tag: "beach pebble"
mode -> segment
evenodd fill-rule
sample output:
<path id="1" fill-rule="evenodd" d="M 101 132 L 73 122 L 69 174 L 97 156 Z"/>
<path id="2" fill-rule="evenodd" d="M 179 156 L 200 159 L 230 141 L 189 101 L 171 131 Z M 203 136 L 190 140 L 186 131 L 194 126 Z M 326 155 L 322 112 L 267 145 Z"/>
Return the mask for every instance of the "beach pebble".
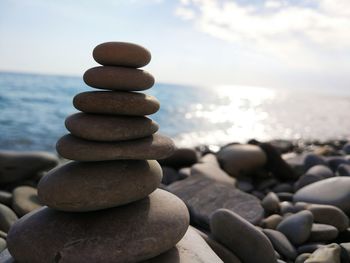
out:
<path id="1" fill-rule="evenodd" d="M 27 186 L 19 186 L 13 190 L 13 201 L 12 206 L 17 215 L 21 217 L 22 216 L 28 213 L 41 207 L 42 206 L 39 201 L 37 191 L 37 189 L 33 187 Z"/>
<path id="2" fill-rule="evenodd" d="M 1 150 L 0 153 L 0 184 L 15 182 L 23 180 L 28 178 L 35 177 L 38 173 L 49 170 L 54 167 L 58 164 L 58 159 L 56 155 L 50 153 L 44 152 L 29 152 L 5 151 Z"/>
<path id="3" fill-rule="evenodd" d="M 310 257 L 304 262 L 307 263 L 340 263 L 340 256 L 341 250 L 339 245 L 334 243 L 333 243 L 318 249 L 310 255 Z"/>
<path id="4" fill-rule="evenodd" d="M 253 224 L 259 224 L 263 217 L 264 211 L 260 203 L 260 200 L 253 196 L 231 186 L 226 184 L 220 183 L 212 179 L 198 176 L 192 176 L 186 179 L 176 182 L 168 186 L 167 190 L 173 193 L 182 199 L 186 204 L 189 209 L 193 223 L 200 226 L 205 229 L 208 229 L 210 215 L 218 209 L 225 208 L 235 212 L 242 217 Z"/>
<path id="5" fill-rule="evenodd" d="M 313 216 L 311 212 L 309 211 L 302 211 L 295 214 L 289 216 L 283 219 L 281 223 L 278 225 L 276 229 L 284 234 L 294 245 L 298 245 L 302 244 L 307 241 L 310 235 L 313 221 Z"/>
<path id="6" fill-rule="evenodd" d="M 318 204 L 325 204 L 332 205 L 336 206 L 342 210 L 346 213 L 350 213 L 350 191 L 349 193 L 350 185 L 350 177 L 331 177 L 318 182 L 309 185 L 304 187 L 296 192 L 294 196 L 294 202 L 304 202 Z"/>
<path id="7" fill-rule="evenodd" d="M 304 166 L 305 172 L 314 166 L 319 165 L 328 166 L 328 165 L 325 159 L 321 156 L 311 153 L 304 155 Z"/>
<path id="8" fill-rule="evenodd" d="M 350 164 L 342 164 L 338 166 L 337 171 L 337 175 L 342 176 L 350 176 Z"/>
<path id="9" fill-rule="evenodd" d="M 146 197 L 158 187 L 161 181 L 162 175 L 162 171 L 160 165 L 155 160 L 120 160 L 118 161 L 90 162 L 70 162 L 49 172 L 46 176 L 41 179 L 38 186 L 38 192 L 41 203 L 58 210 L 75 212 L 92 211 L 115 207 L 136 201 Z"/>
<path id="10" fill-rule="evenodd" d="M 330 157 L 326 157 L 327 162 L 330 167 L 333 171 L 336 171 L 341 164 L 350 164 L 349 160 L 343 156 L 328 156 Z"/>
<path id="11" fill-rule="evenodd" d="M 85 72 L 83 77 L 84 81 L 88 86 L 99 89 L 103 89 L 121 91 L 140 91 L 148 89 L 152 87 L 154 83 L 154 78 L 151 74 L 147 72 L 142 70 L 124 67 L 118 67 L 105 66 L 101 67 L 95 67 L 90 69 Z"/>
<path id="12" fill-rule="evenodd" d="M 171 155 L 176 147 L 170 138 L 157 134 L 152 135 L 152 136 L 140 139 L 128 141 L 114 142 L 102 142 L 88 141 L 81 139 L 69 134 L 67 134 L 60 139 L 57 143 L 56 148 L 59 154 L 63 157 L 67 159 L 79 161 L 102 161 L 122 159 L 153 159 L 153 160 L 165 158 Z"/>
<path id="13" fill-rule="evenodd" d="M 198 154 L 195 149 L 189 148 L 177 148 L 172 154 L 172 155 L 166 158 L 159 161 L 161 165 L 163 165 L 171 167 L 177 170 L 184 167 L 189 167 L 198 162 Z"/>
<path id="14" fill-rule="evenodd" d="M 7 233 L 12 225 L 18 220 L 18 218 L 14 211 L 13 211 L 8 207 L 2 204 L 0 204 L 0 230 L 1 230 Z"/>
<path id="15" fill-rule="evenodd" d="M 159 127 L 157 123 L 146 117 L 130 116 L 117 116 L 81 113 L 75 113 L 67 118 L 65 122 L 65 126 L 73 135 L 83 139 L 97 141 L 122 141 L 143 138 L 151 135 L 158 131 Z"/>
<path id="16" fill-rule="evenodd" d="M 282 158 L 294 172 L 297 178 L 303 174 L 305 173 L 304 161 L 306 154 L 304 153 L 299 154 L 294 152 L 290 152 L 292 153 L 288 153 L 284 154 L 281 156 Z"/>
<path id="17" fill-rule="evenodd" d="M 235 144 L 223 147 L 217 154 L 217 157 L 222 167 L 226 172 L 232 176 L 236 176 L 253 173 L 257 169 L 263 167 L 266 162 L 267 158 L 265 154 L 260 147 L 253 145 Z"/>
<path id="18" fill-rule="evenodd" d="M 305 243 L 305 244 L 298 247 L 297 250 L 298 254 L 308 253 L 312 253 L 319 248 L 321 248 L 325 246 L 325 244 L 323 243 L 317 242 L 319 243 Z"/>
<path id="19" fill-rule="evenodd" d="M 331 225 L 335 227 L 341 232 L 346 230 L 349 226 L 349 219 L 345 213 L 340 209 L 339 208 L 334 206 L 328 205 L 309 204 L 309 205 L 306 206 L 307 211 L 308 210 L 312 213 L 314 218 L 314 222 L 318 223 Z"/>
<path id="20" fill-rule="evenodd" d="M 210 178 L 218 182 L 224 183 L 233 186 L 237 185 L 236 184 L 236 179 L 230 176 L 217 165 L 212 163 L 197 163 L 191 167 L 191 176 L 205 177 Z"/>
<path id="21" fill-rule="evenodd" d="M 299 178 L 295 185 L 295 190 L 298 190 L 306 186 L 315 182 L 320 181 L 327 178 L 333 177 L 334 175 L 331 169 L 326 166 L 322 165 L 316 165 L 312 167 L 306 172 L 306 173 Z"/>
<path id="22" fill-rule="evenodd" d="M 295 196 L 291 193 L 287 192 L 279 192 L 275 194 L 278 196 L 278 197 L 280 201 L 285 201 L 292 202 L 293 200 L 293 196 Z"/>
<path id="23" fill-rule="evenodd" d="M 163 166 L 161 167 L 162 169 L 163 176 L 162 179 L 162 184 L 167 185 L 169 185 L 173 183 L 174 182 L 188 178 L 174 169 L 170 167 Z"/>
<path id="24" fill-rule="evenodd" d="M 273 192 L 278 193 L 292 193 L 294 192 L 293 185 L 289 183 L 281 183 L 273 187 Z"/>
<path id="25" fill-rule="evenodd" d="M 292 202 L 286 201 L 284 201 L 279 204 L 280 208 L 280 213 L 283 215 L 290 213 L 295 213 L 296 211 L 296 210 Z"/>
<path id="26" fill-rule="evenodd" d="M 136 68 L 145 66 L 150 62 L 151 58 L 151 54 L 148 50 L 141 46 L 136 44 L 124 42 L 107 42 L 100 44 L 94 48 L 93 53 L 93 57 L 97 63 L 106 66 L 121 66 L 132 67 Z"/>
<path id="27" fill-rule="evenodd" d="M 77 94 L 73 99 L 73 104 L 75 108 L 83 112 L 89 113 L 102 114 L 116 115 L 139 116 L 149 115 L 154 113 L 158 111 L 160 106 L 159 101 L 155 97 L 148 95 L 140 93 L 134 92 L 112 91 L 90 91 Z"/>
<path id="28" fill-rule="evenodd" d="M 26 262 L 30 258 L 32 262 L 43 263 L 60 261 L 65 262 L 137 262 L 154 257 L 170 249 L 180 241 L 186 232 L 189 224 L 189 216 L 186 206 L 175 196 L 165 191 L 158 189 L 146 198 L 130 204 L 115 208 L 107 209 L 95 212 L 75 213 L 60 212 L 46 207 L 25 216 L 15 223 L 8 234 L 7 240 L 8 248 L 13 257 L 20 262 Z"/>
<path id="29" fill-rule="evenodd" d="M 0 230 L 0 238 L 2 238 L 6 240 L 7 236 L 7 233 L 3 231 Z"/>
<path id="30" fill-rule="evenodd" d="M 240 259 L 231 251 L 224 246 L 220 243 L 215 240 L 210 236 L 196 229 L 196 230 L 207 243 L 211 248 L 221 259 L 224 263 L 241 263 Z"/>
<path id="31" fill-rule="evenodd" d="M 219 209 L 211 216 L 210 227 L 213 237 L 228 248 L 236 255 L 237 255 L 242 262 L 251 263 L 257 262 L 262 263 L 269 263 L 276 262 L 276 258 L 273 246 L 269 240 L 261 231 L 257 230 L 254 226 L 234 212 L 226 209 Z M 252 253 L 252 248 L 254 248 L 254 253 Z"/>
<path id="32" fill-rule="evenodd" d="M 262 226 L 263 228 L 272 229 L 276 229 L 277 225 L 283 220 L 283 218 L 282 216 L 277 214 L 273 214 L 268 217 L 264 218 L 262 222 Z"/>
<path id="33" fill-rule="evenodd" d="M 303 263 L 310 257 L 311 253 L 305 253 L 298 255 L 297 259 L 296 257 L 295 263 Z"/>
<path id="34" fill-rule="evenodd" d="M 182 239 L 177 243 L 175 247 L 164 253 L 156 257 L 142 262 L 143 263 L 205 263 L 224 263 L 213 251 L 210 247 L 196 231 L 190 226 Z"/>
<path id="35" fill-rule="evenodd" d="M 309 239 L 310 243 L 311 242 L 330 241 L 335 239 L 338 235 L 338 229 L 333 226 L 325 224 L 316 224 L 316 223 L 312 225 L 312 227 Z"/>
<path id="36" fill-rule="evenodd" d="M 6 206 L 11 206 L 12 202 L 13 195 L 12 194 L 12 193 L 6 191 L 0 190 L 0 203 L 3 204 L 8 205 Z"/>
<path id="37" fill-rule="evenodd" d="M 0 238 L 0 252 L 1 252 L 6 249 L 7 245 L 6 240 L 2 238 Z"/>
<path id="38" fill-rule="evenodd" d="M 267 214 L 271 214 L 278 213 L 280 209 L 280 204 L 278 196 L 273 192 L 269 192 L 264 198 L 261 202 L 262 205 L 266 213 Z"/>
<path id="39" fill-rule="evenodd" d="M 271 242 L 275 250 L 285 258 L 289 260 L 293 260 L 297 257 L 297 253 L 295 248 L 294 247 L 286 237 L 281 232 L 269 229 L 264 229 L 263 232 L 269 239 Z"/>

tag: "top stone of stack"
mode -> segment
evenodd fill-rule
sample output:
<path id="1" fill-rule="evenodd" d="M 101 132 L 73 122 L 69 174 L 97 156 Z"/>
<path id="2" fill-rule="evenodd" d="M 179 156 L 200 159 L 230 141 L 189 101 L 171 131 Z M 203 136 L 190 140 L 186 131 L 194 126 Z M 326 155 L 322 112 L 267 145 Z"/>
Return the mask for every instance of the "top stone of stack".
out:
<path id="1" fill-rule="evenodd" d="M 151 58 L 151 53 L 146 49 L 141 46 L 135 44 L 122 42 L 107 42 L 99 45 L 94 48 L 93 53 L 93 57 L 97 63 L 106 66 L 120 66 L 136 68 L 142 67 L 146 65 L 150 62 Z"/>

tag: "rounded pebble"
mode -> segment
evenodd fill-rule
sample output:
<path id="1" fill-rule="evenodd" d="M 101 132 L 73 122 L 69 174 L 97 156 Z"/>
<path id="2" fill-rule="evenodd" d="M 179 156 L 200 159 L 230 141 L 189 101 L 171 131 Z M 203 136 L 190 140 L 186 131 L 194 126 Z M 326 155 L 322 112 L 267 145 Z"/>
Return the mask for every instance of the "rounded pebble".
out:
<path id="1" fill-rule="evenodd" d="M 42 206 L 39 201 L 36 188 L 29 186 L 19 186 L 13 190 L 13 202 L 12 206 L 17 215 L 22 216 L 28 213 L 41 207 Z"/>
<path id="2" fill-rule="evenodd" d="M 148 89 L 152 87 L 154 83 L 154 78 L 151 74 L 147 72 L 142 70 L 129 68 L 104 66 L 105 67 L 95 67 L 90 69 L 86 71 L 83 77 L 84 80 L 87 85 L 99 89 L 104 89 L 122 91 L 140 91 Z"/>
<path id="3" fill-rule="evenodd" d="M 55 169 L 51 171 L 41 179 L 38 186 L 38 190 L 40 201 L 44 204 L 52 208 L 63 211 L 81 212 L 84 211 L 92 211 L 119 206 L 139 200 L 146 197 L 159 186 L 162 176 L 162 172 L 159 164 L 153 160 L 122 160 L 120 161 L 91 162 L 71 162 Z"/>

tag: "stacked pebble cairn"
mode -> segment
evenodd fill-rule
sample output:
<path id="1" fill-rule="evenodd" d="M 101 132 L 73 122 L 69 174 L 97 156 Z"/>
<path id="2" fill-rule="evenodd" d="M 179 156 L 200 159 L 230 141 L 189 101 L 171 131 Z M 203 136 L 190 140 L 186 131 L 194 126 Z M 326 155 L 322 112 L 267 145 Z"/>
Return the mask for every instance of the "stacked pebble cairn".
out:
<path id="1" fill-rule="evenodd" d="M 8 248 L 13 257 L 20 262 L 138 262 L 153 258 L 175 246 L 185 234 L 189 225 L 189 217 L 187 209 L 182 201 L 170 193 L 157 189 L 162 179 L 162 169 L 156 160 L 168 157 L 173 153 L 175 147 L 171 140 L 156 133 L 158 125 L 145 116 L 156 112 L 159 108 L 159 103 L 154 97 L 135 92 L 148 89 L 154 84 L 154 78 L 148 73 L 137 68 L 147 65 L 151 58 L 150 52 L 138 45 L 119 42 L 108 42 L 97 46 L 93 52 L 94 59 L 103 66 L 88 69 L 83 77 L 86 84 L 92 87 L 110 91 L 91 91 L 78 94 L 74 99 L 74 106 L 82 112 L 74 114 L 66 119 L 66 127 L 72 133 L 62 137 L 57 144 L 57 150 L 62 157 L 75 160 L 53 170 L 40 181 L 38 188 L 39 199 L 46 206 L 23 217 L 13 225 L 8 235 Z"/>

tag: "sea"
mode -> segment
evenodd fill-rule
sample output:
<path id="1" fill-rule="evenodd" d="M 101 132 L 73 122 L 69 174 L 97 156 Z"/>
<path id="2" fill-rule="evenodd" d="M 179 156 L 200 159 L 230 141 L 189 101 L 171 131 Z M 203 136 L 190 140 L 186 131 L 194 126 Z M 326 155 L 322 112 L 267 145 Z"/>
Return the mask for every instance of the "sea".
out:
<path id="1" fill-rule="evenodd" d="M 228 86 L 200 87 L 162 83 L 157 83 L 153 88 L 144 92 L 158 98 L 161 104 L 161 109 L 150 117 L 160 125 L 159 133 L 172 137 L 178 147 L 190 147 L 204 145 L 215 147 L 231 142 L 244 142 L 253 138 L 264 141 L 275 139 L 302 140 L 321 140 L 350 139 L 350 90 L 338 90 L 334 87 L 329 90 L 319 90 L 315 88 L 304 90 L 262 87 L 240 86 Z M 40 150 L 54 152 L 57 139 L 67 133 L 64 124 L 65 118 L 77 111 L 72 105 L 72 99 L 76 93 L 93 90 L 84 84 L 81 77 L 61 76 L 4 72 L 0 72 L 0 149 L 15 150 Z"/>

